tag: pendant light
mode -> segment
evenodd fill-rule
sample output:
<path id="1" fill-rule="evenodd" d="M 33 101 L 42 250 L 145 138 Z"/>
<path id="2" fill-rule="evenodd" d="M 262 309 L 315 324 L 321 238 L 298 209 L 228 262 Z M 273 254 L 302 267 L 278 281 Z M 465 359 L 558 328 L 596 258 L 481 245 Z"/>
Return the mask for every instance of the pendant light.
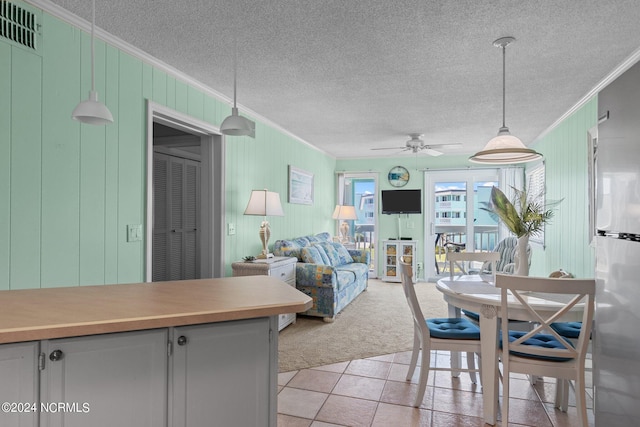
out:
<path id="1" fill-rule="evenodd" d="M 95 54 L 94 50 L 95 16 L 95 0 L 93 0 L 92 11 L 91 36 L 91 88 L 88 99 L 79 103 L 72 113 L 72 118 L 83 123 L 98 125 L 104 125 L 109 123 L 113 123 L 113 117 L 107 106 L 98 101 L 98 95 L 95 89 L 95 79 L 94 58 Z"/>
<path id="2" fill-rule="evenodd" d="M 505 67 L 506 47 L 516 40 L 512 37 L 504 37 L 494 41 L 493 46 L 502 48 L 503 58 L 503 104 L 502 125 L 496 137 L 492 138 L 486 145 L 482 151 L 478 152 L 468 159 L 474 163 L 497 164 L 511 164 L 528 162 L 541 159 L 542 155 L 534 150 L 527 148 L 520 139 L 510 134 L 509 130 L 505 123 Z"/>
<path id="3" fill-rule="evenodd" d="M 255 123 L 252 121 L 238 114 L 238 109 L 236 105 L 237 79 L 237 43 L 234 43 L 234 63 L 233 102 L 232 114 L 223 120 L 220 129 L 222 134 L 232 136 L 248 136 L 255 137 Z"/>

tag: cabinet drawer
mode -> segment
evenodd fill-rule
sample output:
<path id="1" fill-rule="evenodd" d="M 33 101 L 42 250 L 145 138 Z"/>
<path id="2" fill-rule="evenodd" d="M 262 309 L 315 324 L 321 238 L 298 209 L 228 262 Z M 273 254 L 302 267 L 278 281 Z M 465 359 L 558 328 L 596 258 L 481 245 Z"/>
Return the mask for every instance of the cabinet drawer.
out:
<path id="1" fill-rule="evenodd" d="M 271 269 L 270 274 L 273 277 L 277 278 L 290 284 L 295 284 L 295 263 L 290 265 L 286 265 L 281 267 L 278 267 Z"/>

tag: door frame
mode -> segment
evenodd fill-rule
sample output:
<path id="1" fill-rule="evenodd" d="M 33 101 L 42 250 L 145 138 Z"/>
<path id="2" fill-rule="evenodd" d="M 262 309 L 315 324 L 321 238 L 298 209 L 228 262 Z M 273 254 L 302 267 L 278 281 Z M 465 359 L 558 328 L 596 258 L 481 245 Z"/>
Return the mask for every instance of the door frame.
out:
<path id="1" fill-rule="evenodd" d="M 499 168 L 475 168 L 471 169 L 463 169 L 429 170 L 425 171 L 424 180 L 425 196 L 423 201 L 424 207 L 424 234 L 423 238 L 424 270 L 425 280 L 428 281 L 434 278 L 435 262 L 434 244 L 435 234 L 435 209 L 433 209 L 435 197 L 434 186 L 435 182 L 467 182 L 467 190 L 473 187 L 473 183 L 477 181 L 486 181 L 495 180 L 501 185 L 501 176 Z M 469 220 L 469 216 L 467 216 L 466 226 L 465 231 L 467 236 L 473 235 L 473 222 Z M 472 197 L 468 197 L 467 191 L 466 211 L 473 211 L 474 206 Z M 474 245 L 474 239 L 471 239 L 471 245 Z"/>
<path id="2" fill-rule="evenodd" d="M 147 99 L 147 132 L 146 155 L 146 195 L 145 282 L 152 282 L 153 195 L 153 155 L 154 151 L 153 138 L 153 122 L 159 123 L 200 137 L 201 157 L 201 238 L 200 265 L 202 278 L 220 277 L 224 276 L 224 248 L 225 244 L 224 223 L 225 201 L 225 139 L 218 128 L 197 118 L 192 117 L 151 101 Z"/>
<path id="3" fill-rule="evenodd" d="M 375 188 L 374 197 L 374 241 L 370 242 L 370 245 L 374 243 L 374 249 L 377 253 L 380 241 L 378 237 L 379 220 L 378 215 L 378 202 L 379 184 L 378 180 L 379 174 L 376 172 L 358 172 L 336 171 L 336 204 L 343 204 L 344 198 L 344 179 L 370 179 L 374 181 Z M 377 257 L 373 261 L 374 268 L 369 268 L 369 278 L 377 278 L 378 264 Z M 339 231 L 339 221 L 335 221 L 334 235 L 338 235 Z"/>

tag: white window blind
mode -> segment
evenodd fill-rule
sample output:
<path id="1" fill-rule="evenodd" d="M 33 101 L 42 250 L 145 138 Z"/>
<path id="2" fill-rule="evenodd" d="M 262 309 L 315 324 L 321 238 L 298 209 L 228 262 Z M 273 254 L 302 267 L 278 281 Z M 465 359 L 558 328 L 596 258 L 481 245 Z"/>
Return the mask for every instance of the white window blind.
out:
<path id="1" fill-rule="evenodd" d="M 527 194 L 527 198 L 533 200 L 538 199 L 542 206 L 545 206 L 545 162 L 540 162 L 540 163 L 526 169 L 525 174 Z M 544 249 L 544 225 L 542 231 L 535 235 L 530 237 L 530 243 L 541 245 Z"/>

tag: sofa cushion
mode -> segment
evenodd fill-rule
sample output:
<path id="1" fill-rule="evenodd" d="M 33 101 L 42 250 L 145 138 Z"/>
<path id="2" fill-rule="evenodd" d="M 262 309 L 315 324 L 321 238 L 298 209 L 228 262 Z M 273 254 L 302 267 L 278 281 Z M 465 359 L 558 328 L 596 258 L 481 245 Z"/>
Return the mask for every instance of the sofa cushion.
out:
<path id="1" fill-rule="evenodd" d="M 276 256 L 295 257 L 299 259 L 297 260 L 303 262 L 301 251 L 302 247 L 307 245 L 301 245 L 300 239 L 296 239 L 294 240 L 278 240 L 274 245 L 274 253 Z"/>
<path id="2" fill-rule="evenodd" d="M 301 249 L 301 257 L 303 262 L 306 263 L 317 264 L 321 264 L 326 265 L 325 261 L 320 253 L 317 247 L 313 246 L 309 246 Z M 326 259 L 326 254 L 325 257 Z"/>
<path id="3" fill-rule="evenodd" d="M 332 240 L 330 233 L 326 232 L 322 232 L 315 235 L 314 238 L 317 239 L 317 242 L 328 242 Z"/>
<path id="4" fill-rule="evenodd" d="M 340 264 L 350 264 L 354 262 L 354 261 L 348 250 L 345 248 L 343 244 L 335 242 L 330 243 L 336 248 L 340 260 Z"/>
<path id="5" fill-rule="evenodd" d="M 338 289 L 342 289 L 350 285 L 356 281 L 360 277 L 367 277 L 368 273 L 368 266 L 364 264 L 358 263 L 353 263 L 351 264 L 345 264 L 335 267 L 335 269 L 338 279 Z"/>
<path id="6" fill-rule="evenodd" d="M 328 258 L 328 265 L 334 266 L 334 267 L 338 266 L 342 264 L 338 251 L 332 242 L 320 242 L 313 245 L 323 249 L 326 254 Z"/>
<path id="7" fill-rule="evenodd" d="M 353 271 L 336 268 L 337 283 L 336 290 L 339 291 L 348 287 L 352 285 L 356 281 L 357 277 Z"/>

